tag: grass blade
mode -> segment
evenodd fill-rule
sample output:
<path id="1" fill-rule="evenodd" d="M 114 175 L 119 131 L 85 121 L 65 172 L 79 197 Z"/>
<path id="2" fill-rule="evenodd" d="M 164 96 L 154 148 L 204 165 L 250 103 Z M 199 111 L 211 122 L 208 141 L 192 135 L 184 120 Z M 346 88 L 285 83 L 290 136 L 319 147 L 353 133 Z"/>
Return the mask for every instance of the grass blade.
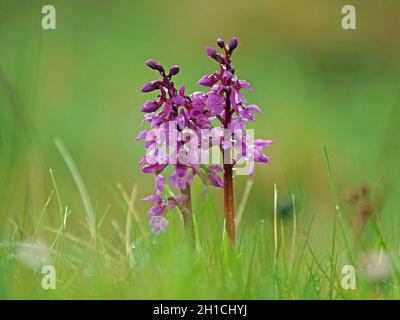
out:
<path id="1" fill-rule="evenodd" d="M 339 198 L 338 196 L 336 184 L 333 176 L 333 172 L 328 152 L 327 148 L 324 144 L 323 148 L 325 161 L 327 166 L 328 172 L 329 181 L 331 186 L 332 192 L 335 208 L 339 222 L 345 247 L 345 251 L 348 258 L 351 264 L 354 264 L 353 259 L 351 255 L 349 244 L 345 230 L 343 219 L 339 203 Z"/>
<path id="2" fill-rule="evenodd" d="M 96 225 L 95 220 L 96 222 L 93 206 L 89 197 L 87 189 L 75 163 L 73 159 L 64 144 L 61 140 L 57 138 L 54 142 L 58 150 L 63 158 L 69 169 L 78 188 L 84 207 L 86 215 L 86 218 L 91 235 L 92 239 L 96 239 Z"/>

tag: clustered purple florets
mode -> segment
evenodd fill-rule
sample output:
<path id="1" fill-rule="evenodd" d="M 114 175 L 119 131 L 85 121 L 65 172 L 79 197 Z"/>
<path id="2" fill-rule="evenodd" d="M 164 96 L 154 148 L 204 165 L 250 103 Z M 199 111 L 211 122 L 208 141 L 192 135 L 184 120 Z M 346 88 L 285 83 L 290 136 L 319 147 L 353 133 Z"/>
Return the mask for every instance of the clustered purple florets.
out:
<path id="1" fill-rule="evenodd" d="M 220 69 L 213 73 L 203 76 L 198 82 L 198 84 L 212 88 L 209 92 L 202 96 L 206 101 L 210 113 L 220 120 L 221 126 L 233 133 L 238 130 L 244 133 L 240 138 L 240 142 L 233 134 L 229 140 L 225 138 L 221 145 L 222 150 L 230 149 L 231 147 L 236 148 L 239 152 L 236 156 L 231 159 L 231 164 L 235 165 L 240 158 L 244 157 L 248 160 L 255 160 L 250 162 L 249 175 L 254 175 L 254 168 L 251 164 L 255 162 L 268 163 L 271 159 L 262 153 L 262 149 L 272 144 L 272 140 L 251 140 L 248 134 L 246 134 L 246 122 L 255 120 L 255 113 L 263 114 L 260 108 L 255 104 L 246 105 L 246 100 L 241 91 L 244 89 L 254 91 L 247 81 L 238 79 L 235 74 L 235 70 L 231 64 L 231 55 L 238 45 L 237 38 L 232 38 L 227 46 L 222 38 L 217 40 L 217 45 L 223 50 L 222 55 L 212 48 L 206 47 L 206 54 L 219 63 Z"/>
<path id="2" fill-rule="evenodd" d="M 223 173 L 222 167 L 216 164 L 206 165 L 194 161 L 190 152 L 181 152 L 185 150 L 190 150 L 189 145 L 191 141 L 183 137 L 185 130 L 190 130 L 200 136 L 203 129 L 224 130 L 229 130 L 229 135 L 223 134 L 219 140 L 210 139 L 206 145 L 207 149 L 217 145 L 224 155 L 224 164 L 228 160 L 233 167 L 241 158 L 255 162 L 267 163 L 271 160 L 262 153 L 262 149 L 270 145 L 273 141 L 260 139 L 254 140 L 246 133 L 246 122 L 255 120 L 255 113 L 262 114 L 260 108 L 252 103 L 248 105 L 242 93 L 242 89 L 253 90 L 247 81 L 238 79 L 235 74 L 235 70 L 231 64 L 231 56 L 238 44 L 237 38 L 232 38 L 228 45 L 223 40 L 218 38 L 217 46 L 222 49 L 222 53 L 218 53 L 214 48 L 206 48 L 206 54 L 219 63 L 219 71 L 203 76 L 197 83 L 211 89 L 207 92 L 197 91 L 189 95 L 185 95 L 185 87 L 176 88 L 172 78 L 180 72 L 179 66 L 172 66 L 167 73 L 163 66 L 154 60 L 145 61 L 148 67 L 160 73 L 161 79 L 149 82 L 142 86 L 142 92 L 149 92 L 158 91 L 156 98 L 143 104 L 141 111 L 145 113 L 144 120 L 150 123 L 150 129 L 143 131 L 138 135 L 137 140 L 145 140 L 146 155 L 139 163 L 143 165 L 142 172 L 155 174 L 155 193 L 143 199 L 155 203 L 148 211 L 153 232 L 157 234 L 168 227 L 168 222 L 164 216 L 166 210 L 187 202 L 187 195 L 183 194 L 175 196 L 167 195 L 164 189 L 166 182 L 164 170 L 167 166 L 172 166 L 174 170 L 169 177 L 169 184 L 174 187 L 184 192 L 193 182 L 194 178 L 197 174 L 205 184 L 223 188 L 225 184 L 219 174 Z M 173 153 L 179 154 L 178 161 L 168 161 L 169 156 L 160 145 L 166 145 L 173 146 Z M 178 134 L 182 137 L 172 137 L 167 135 L 173 122 L 177 126 Z M 250 176 L 254 174 L 254 167 L 250 164 L 249 171 Z M 238 130 L 244 133 L 238 137 L 232 133 Z M 198 139 L 199 149 L 204 148 L 204 144 L 200 145 L 202 139 Z M 233 156 L 226 157 L 227 154 L 233 154 L 232 149 L 237 151 Z M 158 131 L 165 134 L 154 134 L 154 128 Z M 215 125 L 215 119 L 219 119 L 220 125 Z M 154 161 L 155 157 L 164 161 Z"/>

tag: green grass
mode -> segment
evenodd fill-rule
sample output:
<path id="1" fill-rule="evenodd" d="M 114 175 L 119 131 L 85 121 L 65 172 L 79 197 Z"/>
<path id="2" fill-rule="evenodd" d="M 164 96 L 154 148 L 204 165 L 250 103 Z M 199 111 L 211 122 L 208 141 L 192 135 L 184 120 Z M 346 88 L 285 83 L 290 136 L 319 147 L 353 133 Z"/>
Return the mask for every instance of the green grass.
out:
<path id="1" fill-rule="evenodd" d="M 398 138 L 400 134 L 399 65 L 400 42 L 393 41 L 392 35 L 397 26 L 398 1 L 354 1 L 359 27 L 355 32 L 345 32 L 339 27 L 341 2 L 288 1 L 254 1 L 251 6 L 239 1 L 197 1 L 195 10 L 185 2 L 151 3 L 120 0 L 113 5 L 90 0 L 81 3 L 53 0 L 57 10 L 57 30 L 48 33 L 40 29 L 41 0 L 10 1 L 0 0 L 0 297 L 5 299 L 28 298 L 125 298 L 362 299 L 400 299 L 399 267 L 400 249 L 400 179 Z M 222 191 L 211 188 L 203 201 L 201 182 L 196 178 L 192 191 L 197 247 L 192 248 L 184 233 L 183 223 L 178 210 L 169 211 L 170 229 L 158 237 L 151 234 L 146 215 L 148 204 L 139 200 L 151 193 L 154 187 L 152 177 L 141 174 L 137 162 L 144 154 L 144 146 L 133 139 L 140 131 L 140 105 L 148 98 L 139 92 L 140 86 L 155 75 L 143 65 L 146 59 L 155 58 L 167 65 L 180 64 L 181 70 L 176 85 L 186 84 L 188 91 L 199 90 L 196 81 L 216 66 L 206 57 L 203 48 L 219 36 L 228 38 L 235 35 L 240 39 L 234 63 L 239 77 L 249 80 L 256 92 L 245 95 L 251 103 L 258 104 L 266 114 L 254 123 L 255 136 L 276 140 L 267 153 L 273 157 L 270 166 L 257 165 L 254 178 L 239 176 L 234 178 L 237 219 L 237 247 L 231 251 L 224 231 Z M 57 290 L 42 290 L 42 263 L 51 263 L 57 270 Z M 341 268 L 352 263 L 357 271 L 357 290 L 343 290 Z M 348 202 L 349 194 L 365 182 L 370 188 L 369 197 L 354 205 Z M 358 225 L 367 204 L 374 211 L 360 231 Z M 180 16 L 171 23 L 170 16 Z"/>
<path id="2" fill-rule="evenodd" d="M 196 250 L 191 245 L 183 231 L 182 220 L 178 212 L 169 213 L 170 227 L 167 233 L 156 236 L 149 233 L 144 216 L 136 216 L 137 186 L 133 188 L 132 197 L 127 197 L 123 187 L 119 186 L 119 200 L 123 202 L 120 213 L 125 224 L 112 220 L 113 237 L 101 227 L 107 216 L 108 207 L 104 212 L 95 212 L 92 221 L 86 209 L 78 218 L 83 225 L 80 234 L 69 231 L 69 216 L 78 215 L 62 204 L 54 173 L 50 171 L 49 177 L 53 185 L 33 235 L 16 221 L 8 220 L 11 232 L 7 240 L 2 241 L 0 250 L 1 298 L 66 298 L 179 299 L 197 298 L 206 299 L 337 299 L 398 298 L 398 271 L 396 258 L 390 257 L 391 271 L 384 282 L 370 279 L 358 268 L 356 290 L 344 290 L 341 286 L 341 267 L 346 264 L 354 264 L 353 256 L 357 256 L 363 235 L 356 236 L 346 224 L 341 215 L 331 164 L 326 146 L 323 150 L 328 169 L 327 173 L 333 190 L 336 218 L 339 222 L 342 238 L 336 232 L 336 221 L 331 225 L 331 250 L 317 253 L 309 238 L 314 228 L 311 221 L 298 220 L 297 215 L 302 216 L 302 212 L 297 212 L 290 217 L 279 217 L 277 206 L 279 195 L 276 188 L 274 195 L 276 203 L 272 222 L 267 211 L 264 219 L 248 224 L 238 224 L 238 245 L 233 249 L 225 240 L 221 213 L 214 209 L 212 201 L 199 199 L 195 202 L 196 232 Z M 90 208 L 87 190 L 71 155 L 62 142 L 58 139 L 56 144 L 75 180 L 84 208 Z M 54 265 L 57 272 L 57 290 L 45 290 L 41 288 L 41 267 L 44 263 Z M 39 225 L 44 216 L 52 215 L 59 217 L 57 226 Z M 32 255 L 22 255 L 21 251 L 24 246 L 30 248 Z M 40 228 L 40 234 L 47 234 L 48 242 L 39 239 L 37 235 Z M 48 210 L 53 202 L 54 213 Z M 292 206 L 296 201 L 293 194 Z M 247 203 L 240 205 L 246 207 Z"/>

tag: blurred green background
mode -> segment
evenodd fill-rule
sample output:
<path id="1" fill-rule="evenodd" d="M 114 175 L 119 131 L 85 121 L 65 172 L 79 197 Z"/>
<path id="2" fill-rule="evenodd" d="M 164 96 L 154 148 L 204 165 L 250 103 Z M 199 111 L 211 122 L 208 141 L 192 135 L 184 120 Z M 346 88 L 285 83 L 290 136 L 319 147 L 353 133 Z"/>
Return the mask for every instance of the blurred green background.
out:
<path id="1" fill-rule="evenodd" d="M 322 150 L 324 143 L 328 146 L 338 187 L 340 201 L 344 203 L 349 191 L 363 183 L 368 183 L 379 206 L 385 233 L 396 253 L 400 252 L 399 151 L 400 98 L 399 89 L 400 63 L 400 42 L 398 36 L 400 13 L 400 1 L 351 0 L 357 11 L 357 30 L 342 30 L 341 25 L 341 8 L 350 1 L 289 0 L 277 1 L 103 1 L 51 0 L 57 12 L 57 29 L 46 31 L 41 28 L 41 9 L 48 1 L 24 0 L 0 0 L 0 239 L 6 239 L 16 223 L 28 234 L 33 231 L 52 188 L 49 169 L 53 170 L 64 202 L 72 210 L 67 229 L 81 236 L 85 231 L 81 222 L 84 216 L 81 198 L 68 169 L 54 144 L 56 136 L 62 140 L 72 155 L 85 182 L 95 209 L 102 212 L 111 205 L 104 228 L 109 231 L 110 240 L 115 236 L 110 221 L 126 221 L 120 209 L 124 204 L 115 183 L 121 183 L 127 191 L 137 184 L 139 199 L 153 191 L 153 178 L 149 175 L 142 175 L 137 162 L 144 154 L 143 144 L 135 141 L 141 119 L 140 106 L 148 97 L 140 92 L 141 84 L 157 76 L 143 64 L 146 59 L 153 58 L 166 65 L 179 64 L 182 70 L 175 82 L 186 85 L 188 91 L 200 89 L 196 82 L 205 73 L 214 71 L 216 65 L 205 55 L 204 46 L 213 46 L 216 38 L 238 37 L 240 43 L 233 60 L 238 76 L 249 81 L 256 92 L 247 94 L 248 101 L 259 105 L 266 114 L 254 123 L 256 137 L 275 139 L 275 144 L 267 151 L 273 162 L 268 166 L 257 166 L 254 185 L 245 210 L 244 223 L 250 225 L 261 219 L 272 220 L 273 183 L 277 183 L 282 200 L 294 192 L 298 200 L 299 219 L 314 219 L 311 235 L 317 250 L 324 252 L 330 240 L 328 231 L 335 211 Z M 58 225 L 57 202 L 51 202 L 43 221 L 43 225 Z M 210 190 L 208 196 L 222 215 L 221 190 Z M 235 191 L 239 201 L 248 177 L 235 177 Z M 137 201 L 134 205 L 146 224 L 148 204 Z M 194 202 L 200 203 L 201 185 L 196 181 Z M 358 211 L 345 206 L 345 214 L 351 218 Z M 44 230 L 40 232 L 40 239 L 50 239 L 54 236 Z"/>

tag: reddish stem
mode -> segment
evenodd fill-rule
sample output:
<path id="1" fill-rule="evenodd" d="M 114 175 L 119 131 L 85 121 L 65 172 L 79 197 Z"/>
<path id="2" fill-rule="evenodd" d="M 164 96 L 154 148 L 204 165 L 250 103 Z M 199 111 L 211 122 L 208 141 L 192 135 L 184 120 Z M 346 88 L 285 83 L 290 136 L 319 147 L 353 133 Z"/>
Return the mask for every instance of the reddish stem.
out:
<path id="1" fill-rule="evenodd" d="M 234 211 L 233 188 L 233 166 L 231 162 L 231 150 L 229 149 L 224 151 L 223 155 L 224 165 L 224 202 L 225 224 L 226 230 L 229 238 L 232 244 L 236 243 L 235 242 L 235 230 Z M 229 93 L 227 90 L 225 101 L 225 119 L 224 128 L 227 129 L 231 121 L 231 107 Z"/>
<path id="2" fill-rule="evenodd" d="M 225 219 L 226 229 L 229 239 L 233 245 L 235 241 L 235 233 L 234 212 L 233 189 L 232 164 L 224 164 L 224 203 Z"/>

